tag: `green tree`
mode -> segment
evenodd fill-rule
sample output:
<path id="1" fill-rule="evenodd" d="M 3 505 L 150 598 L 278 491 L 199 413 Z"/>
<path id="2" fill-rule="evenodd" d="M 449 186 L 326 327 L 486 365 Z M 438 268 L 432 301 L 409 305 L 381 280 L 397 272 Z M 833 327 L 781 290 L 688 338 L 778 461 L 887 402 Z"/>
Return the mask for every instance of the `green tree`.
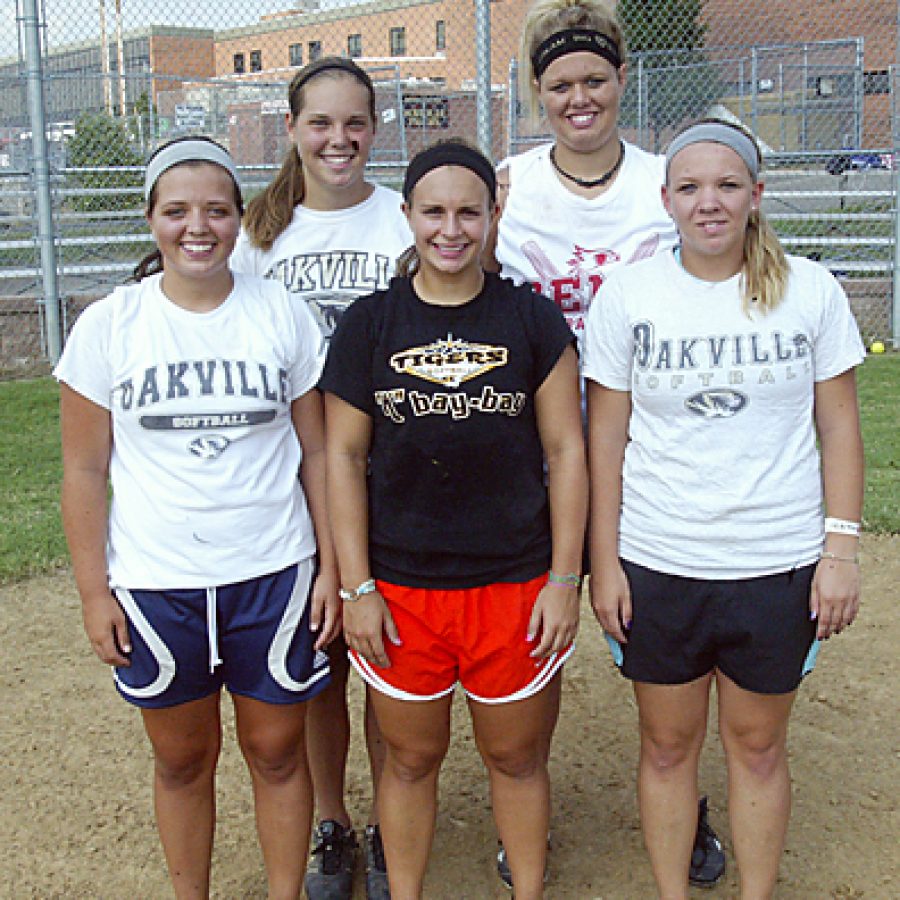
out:
<path id="1" fill-rule="evenodd" d="M 72 203 L 73 207 L 81 211 L 114 210 L 132 208 L 140 204 L 140 192 L 116 193 L 100 193 L 100 189 L 117 189 L 141 186 L 141 173 L 136 171 L 115 171 L 122 168 L 142 166 L 142 155 L 132 146 L 127 129 L 120 121 L 102 112 L 85 112 L 75 122 L 75 133 L 67 145 L 68 166 L 75 168 L 97 168 L 101 171 L 78 172 L 73 174 L 73 184 L 96 192 L 74 197 Z"/>
<path id="2" fill-rule="evenodd" d="M 706 26 L 702 19 L 703 0 L 621 0 L 617 8 L 626 34 L 631 60 L 629 88 L 623 101 L 622 121 L 634 127 L 642 124 L 653 131 L 654 147 L 658 152 L 663 132 L 687 119 L 703 114 L 719 95 L 719 80 L 703 49 Z M 638 58 L 641 62 L 639 78 Z"/>

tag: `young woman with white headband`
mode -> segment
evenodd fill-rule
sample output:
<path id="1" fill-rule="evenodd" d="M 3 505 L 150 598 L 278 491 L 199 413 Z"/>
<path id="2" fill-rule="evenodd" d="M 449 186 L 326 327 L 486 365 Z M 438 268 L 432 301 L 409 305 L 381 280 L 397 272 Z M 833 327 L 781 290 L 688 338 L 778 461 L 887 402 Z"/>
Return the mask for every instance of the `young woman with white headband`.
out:
<path id="1" fill-rule="evenodd" d="M 581 344 L 588 310 L 612 271 L 674 245 L 677 233 L 660 197 L 665 161 L 620 137 L 618 119 L 628 71 L 626 40 L 612 5 L 604 0 L 535 0 L 525 16 L 519 57 L 522 90 L 534 123 L 541 110 L 555 140 L 503 161 L 497 175 L 502 210 L 494 252 L 501 274 L 517 283 L 528 282 L 557 303 Z M 708 822 L 705 797 L 698 805 L 696 840 L 691 865 L 692 882 L 706 887 L 715 883 L 725 870 L 725 859 L 720 842 Z M 498 852 L 498 870 L 502 879 L 511 886 L 503 849 Z M 547 728 L 547 753 L 558 713 L 558 702 Z M 560 696 L 561 685 L 559 677 L 552 689 Z"/>
<path id="2" fill-rule="evenodd" d="M 687 898 L 699 755 L 705 737 L 711 685 L 716 682 L 719 727 L 728 767 L 731 832 L 744 900 L 772 897 L 789 817 L 790 787 L 786 743 L 789 716 L 800 680 L 812 668 L 819 641 L 839 633 L 855 619 L 859 603 L 858 543 L 863 491 L 863 462 L 854 373 L 865 353 L 844 291 L 825 268 L 804 258 L 786 256 L 759 210 L 763 189 L 757 144 L 741 127 L 708 119 L 681 132 L 668 147 L 663 199 L 679 230 L 680 245 L 611 275 L 588 318 L 583 372 L 587 380 L 591 480 L 592 604 L 623 674 L 633 682 L 639 709 L 641 748 L 638 782 L 643 831 L 661 898 Z"/>
<path id="3" fill-rule="evenodd" d="M 312 816 L 312 792 L 304 747 L 305 702 L 329 684 L 329 666 L 323 649 L 339 628 L 336 567 L 325 510 L 324 430 L 321 397 L 315 389 L 323 362 L 319 330 L 305 305 L 293 303 L 282 285 L 231 272 L 228 262 L 239 232 L 242 203 L 234 164 L 222 146 L 202 138 L 186 138 L 164 145 L 148 162 L 145 181 L 146 215 L 157 249 L 136 268 L 134 285 L 124 286 L 86 309 L 76 323 L 54 375 L 60 380 L 63 459 L 63 519 L 83 608 L 85 629 L 94 650 L 114 671 L 114 683 L 124 699 L 140 708 L 154 756 L 154 797 L 157 823 L 176 898 L 208 897 L 215 816 L 215 774 L 221 741 L 220 696 L 223 685 L 233 695 L 238 739 L 252 779 L 257 827 L 272 898 L 295 898 L 300 895 Z"/>

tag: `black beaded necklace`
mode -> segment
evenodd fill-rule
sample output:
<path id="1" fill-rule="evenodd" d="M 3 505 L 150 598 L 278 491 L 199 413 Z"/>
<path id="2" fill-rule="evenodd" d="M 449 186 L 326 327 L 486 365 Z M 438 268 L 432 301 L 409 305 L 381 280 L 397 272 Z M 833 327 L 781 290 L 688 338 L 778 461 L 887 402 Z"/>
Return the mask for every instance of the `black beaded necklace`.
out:
<path id="1" fill-rule="evenodd" d="M 594 179 L 584 179 L 569 173 L 562 169 L 558 163 L 555 156 L 555 144 L 550 151 L 550 160 L 554 168 L 560 175 L 585 189 L 591 189 L 606 185 L 615 176 L 622 164 L 624 157 L 624 144 L 620 139 L 619 144 L 619 155 L 614 165 L 604 174 L 598 178 Z"/>

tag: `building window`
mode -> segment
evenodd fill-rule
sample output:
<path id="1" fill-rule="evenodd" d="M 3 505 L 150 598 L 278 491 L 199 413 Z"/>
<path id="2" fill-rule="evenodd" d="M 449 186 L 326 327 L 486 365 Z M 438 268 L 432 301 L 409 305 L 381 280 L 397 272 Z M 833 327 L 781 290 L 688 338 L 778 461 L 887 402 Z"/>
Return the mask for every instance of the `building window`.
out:
<path id="1" fill-rule="evenodd" d="M 419 96 L 404 96 L 403 101 L 404 124 L 407 129 L 449 129 L 449 110 L 447 97 L 438 95 Z"/>
<path id="2" fill-rule="evenodd" d="M 252 50 L 249 57 L 250 69 L 251 72 L 258 72 L 262 71 L 262 59 L 261 50 Z"/>
<path id="3" fill-rule="evenodd" d="M 878 70 L 874 71 L 864 72 L 863 77 L 864 94 L 868 95 L 885 94 L 890 93 L 890 82 L 888 70 Z"/>
<path id="4" fill-rule="evenodd" d="M 322 55 L 322 42 L 317 40 L 308 42 L 308 57 L 310 63 L 319 59 Z"/>
<path id="5" fill-rule="evenodd" d="M 242 53 L 236 53 L 233 57 L 233 70 L 235 74 L 243 74 L 245 71 L 245 55 Z"/>
<path id="6" fill-rule="evenodd" d="M 354 58 L 362 57 L 362 34 L 350 34 L 347 39 L 347 52 L 349 57 Z"/>
<path id="7" fill-rule="evenodd" d="M 293 67 L 298 67 L 303 65 L 303 51 L 302 44 L 295 43 L 289 45 L 289 65 Z"/>
<path id="8" fill-rule="evenodd" d="M 406 54 L 406 40 L 405 27 L 392 27 L 389 32 L 390 56 L 402 56 Z"/>
<path id="9" fill-rule="evenodd" d="M 444 20 L 436 20 L 435 39 L 435 47 L 437 51 L 442 51 L 446 49 L 446 24 Z"/>

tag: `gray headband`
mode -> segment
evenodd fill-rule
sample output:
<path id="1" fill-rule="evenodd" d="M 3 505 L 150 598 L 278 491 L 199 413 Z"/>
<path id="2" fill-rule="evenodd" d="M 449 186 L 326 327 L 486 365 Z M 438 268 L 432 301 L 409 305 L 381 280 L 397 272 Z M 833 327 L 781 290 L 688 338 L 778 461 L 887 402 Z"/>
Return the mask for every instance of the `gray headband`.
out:
<path id="1" fill-rule="evenodd" d="M 174 166 L 186 162 L 208 162 L 220 166 L 230 174 L 236 185 L 239 183 L 236 167 L 228 153 L 217 144 L 207 140 L 188 139 L 175 141 L 163 147 L 148 162 L 145 175 L 145 201 L 149 201 L 151 191 L 156 182 L 163 173 Z"/>
<path id="2" fill-rule="evenodd" d="M 736 128 L 717 122 L 701 122 L 687 129 L 671 141 L 666 153 L 666 176 L 667 180 L 670 164 L 675 155 L 690 145 L 701 142 L 711 142 L 724 145 L 735 151 L 746 165 L 754 180 L 758 180 L 759 170 L 759 158 L 757 146 L 753 139 Z"/>

